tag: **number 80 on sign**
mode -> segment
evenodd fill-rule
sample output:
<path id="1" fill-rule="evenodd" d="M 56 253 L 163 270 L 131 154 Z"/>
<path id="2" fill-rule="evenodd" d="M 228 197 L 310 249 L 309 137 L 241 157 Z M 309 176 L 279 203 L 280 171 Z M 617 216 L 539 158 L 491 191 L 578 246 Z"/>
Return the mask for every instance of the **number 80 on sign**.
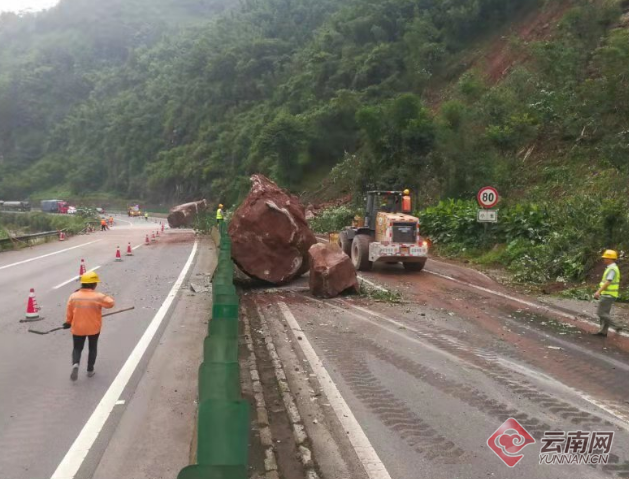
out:
<path id="1" fill-rule="evenodd" d="M 498 204 L 499 200 L 499 196 L 498 192 L 495 188 L 491 187 L 484 187 L 479 190 L 477 197 L 478 204 L 483 208 L 492 208 Z"/>

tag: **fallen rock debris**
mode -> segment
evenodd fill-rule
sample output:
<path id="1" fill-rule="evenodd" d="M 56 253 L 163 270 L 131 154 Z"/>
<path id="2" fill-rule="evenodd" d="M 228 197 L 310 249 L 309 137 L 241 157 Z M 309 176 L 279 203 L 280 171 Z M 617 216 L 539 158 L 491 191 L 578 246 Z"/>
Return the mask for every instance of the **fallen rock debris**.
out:
<path id="1" fill-rule="evenodd" d="M 173 228 L 192 225 L 198 214 L 207 211 L 208 208 L 207 201 L 204 199 L 199 201 L 182 204 L 171 208 L 167 219 L 169 226 Z"/>
<path id="2" fill-rule="evenodd" d="M 350 259 L 341 249 L 338 245 L 330 243 L 324 244 L 315 244 L 309 250 L 310 272 L 309 284 L 311 293 L 315 296 L 323 298 L 333 298 L 344 292 L 359 293 L 359 285 L 356 271 Z"/>
<path id="3" fill-rule="evenodd" d="M 232 258 L 239 268 L 250 277 L 277 285 L 286 284 L 307 272 L 309 268 L 308 251 L 317 241 L 305 218 L 305 209 L 297 197 L 288 193 L 277 186 L 274 182 L 262 175 L 252 175 L 252 185 L 249 195 L 235 212 L 229 227 L 229 233 L 232 243 Z"/>

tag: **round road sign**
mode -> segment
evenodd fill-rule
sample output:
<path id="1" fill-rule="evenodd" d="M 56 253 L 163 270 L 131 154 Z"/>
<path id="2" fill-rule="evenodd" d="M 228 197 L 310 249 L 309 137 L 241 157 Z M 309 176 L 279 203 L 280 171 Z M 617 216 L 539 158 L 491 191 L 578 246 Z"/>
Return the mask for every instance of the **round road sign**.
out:
<path id="1" fill-rule="evenodd" d="M 495 188 L 491 187 L 484 187 L 479 190 L 477 197 L 478 204 L 483 208 L 492 208 L 497 205 L 499 200 L 499 196 L 498 192 Z"/>

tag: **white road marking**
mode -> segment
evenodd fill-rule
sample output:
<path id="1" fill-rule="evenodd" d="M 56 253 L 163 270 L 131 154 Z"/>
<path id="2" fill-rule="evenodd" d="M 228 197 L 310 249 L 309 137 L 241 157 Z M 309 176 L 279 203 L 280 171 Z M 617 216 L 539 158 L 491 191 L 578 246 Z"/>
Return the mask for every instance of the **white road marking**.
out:
<path id="1" fill-rule="evenodd" d="M 450 276 L 439 273 L 433 271 L 425 270 L 426 273 L 434 275 L 454 282 L 463 285 L 497 296 L 531 307 L 538 309 L 542 309 L 553 310 L 552 308 L 542 306 L 538 304 L 532 302 L 517 298 L 507 294 L 496 291 L 483 287 L 459 280 Z M 574 320 L 574 316 L 568 314 L 560 311 L 558 313 L 565 317 L 568 317 Z"/>
<path id="2" fill-rule="evenodd" d="M 0 266 L 0 270 L 6 269 L 11 267 L 20 265 L 24 264 L 41 259 L 58 254 L 68 251 L 83 247 L 97 242 L 98 242 L 103 240 L 94 240 L 86 243 L 61 250 L 50 253 L 18 262 L 3 266 Z"/>
<path id="3" fill-rule="evenodd" d="M 124 405 L 126 401 L 124 400 L 120 400 L 116 401 L 115 405 Z"/>
<path id="4" fill-rule="evenodd" d="M 361 275 L 357 275 L 360 280 L 368 284 L 374 288 L 384 292 L 388 292 L 389 291 L 385 288 L 375 283 L 368 280 L 362 276 Z"/>
<path id="5" fill-rule="evenodd" d="M 598 326 L 598 325 L 594 320 L 590 320 L 571 314 L 565 312 L 561 310 L 548 306 L 521 299 L 504 293 L 462 281 L 447 275 L 446 275 L 432 271 L 425 270 L 426 273 L 434 275 L 462 285 L 476 289 L 480 291 L 500 297 L 526 306 L 546 312 L 550 312 L 559 316 L 576 321 Z M 629 333 L 622 332 L 620 333 L 615 333 L 625 337 L 629 337 Z"/>
<path id="6" fill-rule="evenodd" d="M 621 422 L 614 421 L 614 423 L 625 430 L 629 431 L 629 416 L 623 413 L 616 410 L 615 408 L 595 399 L 588 395 L 581 393 L 578 394 L 585 400 L 616 418 L 618 418 Z"/>
<path id="7" fill-rule="evenodd" d="M 180 274 L 160 308 L 155 315 L 141 338 L 87 422 L 50 479 L 74 479 L 78 471 L 104 426 L 112 411 L 164 319 L 182 285 L 196 254 L 198 244 L 195 240 L 191 253 Z"/>
<path id="8" fill-rule="evenodd" d="M 74 281 L 76 281 L 80 278 L 78 275 L 74 277 L 52 288 L 54 290 L 58 289 Z M 100 268 L 101 268 L 101 266 L 97 266 L 95 267 L 87 270 L 86 272 L 91 272 L 95 271 Z"/>
<path id="9" fill-rule="evenodd" d="M 140 244 L 136 245 L 136 246 L 131 249 L 134 250 L 135 250 L 141 247 L 142 245 L 143 244 Z"/>
<path id="10" fill-rule="evenodd" d="M 344 312 L 362 321 L 370 323 L 382 328 L 409 341 L 413 342 L 420 345 L 425 349 L 430 350 L 447 358 L 456 363 L 464 364 L 474 369 L 478 369 L 475 365 L 464 359 L 431 344 L 430 340 L 432 335 L 418 330 L 410 326 L 380 314 L 358 306 L 352 305 L 343 301 L 341 302 L 347 306 L 392 324 L 397 329 L 392 329 L 385 326 L 381 323 L 370 319 L 336 305 L 328 303 L 312 298 L 307 298 L 313 301 L 326 305 L 339 311 Z M 402 332 L 402 330 L 409 330 L 425 340 L 416 339 Z"/>
<path id="11" fill-rule="evenodd" d="M 552 384 L 556 387 L 559 386 L 600 409 L 612 417 L 611 419 L 617 426 L 629 431 L 629 418 L 605 404 L 578 390 L 569 386 L 554 378 L 526 366 L 501 357 L 492 358 L 486 356 L 482 356 L 485 360 L 499 363 L 513 371 L 536 380 Z M 386 329 L 392 333 L 419 344 L 426 348 L 443 355 L 456 362 L 463 363 L 470 368 L 482 371 L 482 368 L 459 357 L 421 340 L 409 336 L 398 330 Z M 346 306 L 387 322 L 395 326 L 412 332 L 429 339 L 426 334 L 410 326 L 376 312 L 341 301 Z M 360 320 L 365 321 L 383 328 L 382 324 L 356 314 L 330 303 L 325 303 L 326 305 L 349 314 Z M 581 406 L 572 401 L 568 401 L 575 407 L 592 415 L 592 412 L 584 410 Z M 476 354 L 478 353 L 463 345 L 461 348 Z M 310 300 L 324 304 L 324 302 L 309 297 Z M 610 420 L 610 418 L 599 416 L 603 419 Z"/>
<path id="12" fill-rule="evenodd" d="M 134 226 L 133 223 L 127 220 L 125 220 L 121 218 L 118 218 L 114 220 L 117 221 L 115 222 L 120 221 L 127 223 L 132 227 Z"/>
<path id="13" fill-rule="evenodd" d="M 292 330 L 302 332 L 302 340 L 298 343 L 316 375 L 321 386 L 344 429 L 347 433 L 348 437 L 367 473 L 370 479 L 391 479 L 390 475 L 349 407 L 342 396 L 308 340 L 306 335 L 300 327 L 292 313 L 285 303 L 279 302 L 279 308 Z"/>
<path id="14" fill-rule="evenodd" d="M 506 368 L 528 377 L 539 382 L 543 382 L 555 387 L 559 387 L 568 392 L 572 393 L 613 417 L 611 418 L 597 414 L 593 414 L 604 420 L 610 420 L 619 427 L 629 432 L 629 418 L 625 415 L 614 410 L 601 401 L 595 399 L 583 392 L 567 385 L 541 372 L 532 369 L 522 364 L 501 357 L 487 360 L 497 362 Z M 572 405 L 576 407 L 580 410 L 592 414 L 594 413 L 585 410 L 578 405 L 570 401 Z"/>
<path id="15" fill-rule="evenodd" d="M 475 273 L 483 277 L 492 282 L 495 282 L 495 280 L 486 274 L 479 270 L 466 268 Z M 431 256 L 430 260 L 430 264 L 433 264 L 449 266 L 454 266 L 450 263 L 444 262 L 445 261 L 440 261 Z M 428 272 L 432 272 L 433 271 L 425 267 L 424 271 Z"/>

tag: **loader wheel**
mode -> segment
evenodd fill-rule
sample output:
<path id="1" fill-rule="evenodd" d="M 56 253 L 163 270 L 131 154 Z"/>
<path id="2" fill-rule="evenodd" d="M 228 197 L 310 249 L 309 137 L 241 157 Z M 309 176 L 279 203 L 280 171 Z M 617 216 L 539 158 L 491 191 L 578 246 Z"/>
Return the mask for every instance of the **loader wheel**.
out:
<path id="1" fill-rule="evenodd" d="M 356 235 L 353 240 L 351 248 L 351 260 L 357 271 L 369 271 L 372 267 L 372 263 L 369 259 L 369 245 L 371 241 L 370 237 L 366 235 Z"/>
<path id="2" fill-rule="evenodd" d="M 406 271 L 413 272 L 418 272 L 422 271 L 426 263 L 426 258 L 423 258 L 421 262 L 403 262 L 403 265 Z"/>
<path id="3" fill-rule="evenodd" d="M 352 243 L 347 237 L 346 233 L 342 232 L 341 232 L 338 237 L 338 244 L 342 251 L 347 255 L 351 257 Z"/>

